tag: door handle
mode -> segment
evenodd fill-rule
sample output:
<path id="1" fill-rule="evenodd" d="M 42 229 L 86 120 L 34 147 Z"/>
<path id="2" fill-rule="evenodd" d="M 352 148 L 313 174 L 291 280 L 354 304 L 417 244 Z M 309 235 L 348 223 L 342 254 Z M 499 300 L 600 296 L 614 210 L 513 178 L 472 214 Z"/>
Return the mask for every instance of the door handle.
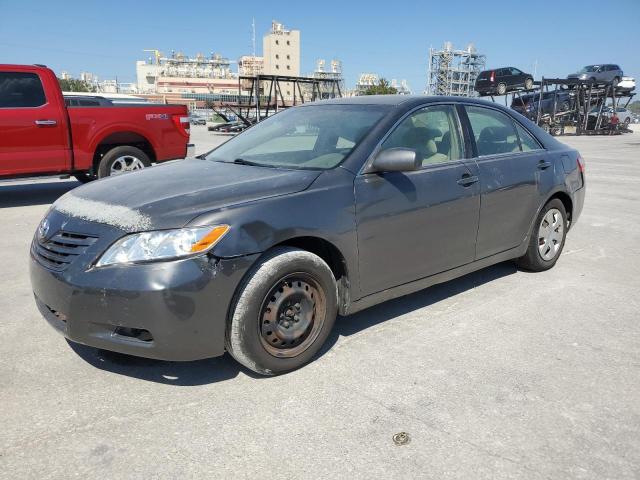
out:
<path id="1" fill-rule="evenodd" d="M 473 176 L 468 174 L 464 174 L 457 182 L 458 184 L 462 186 L 467 187 L 479 181 L 479 180 L 478 176 Z"/>
<path id="2" fill-rule="evenodd" d="M 549 168 L 552 164 L 551 163 L 544 160 L 540 160 L 538 164 L 538 168 L 542 170 Z"/>
<path id="3" fill-rule="evenodd" d="M 36 120 L 34 123 L 38 126 L 53 126 L 57 125 L 57 121 L 55 120 Z"/>

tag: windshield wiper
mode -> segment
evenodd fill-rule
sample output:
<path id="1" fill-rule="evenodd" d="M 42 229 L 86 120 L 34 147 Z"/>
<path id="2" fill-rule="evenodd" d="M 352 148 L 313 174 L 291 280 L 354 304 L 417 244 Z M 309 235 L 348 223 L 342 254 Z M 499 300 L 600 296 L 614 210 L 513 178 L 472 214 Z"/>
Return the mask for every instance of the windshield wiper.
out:
<path id="1" fill-rule="evenodd" d="M 233 161 L 234 165 L 235 164 L 253 166 L 257 166 L 266 167 L 269 166 L 261 163 L 254 162 L 240 158 L 238 158 Z"/>

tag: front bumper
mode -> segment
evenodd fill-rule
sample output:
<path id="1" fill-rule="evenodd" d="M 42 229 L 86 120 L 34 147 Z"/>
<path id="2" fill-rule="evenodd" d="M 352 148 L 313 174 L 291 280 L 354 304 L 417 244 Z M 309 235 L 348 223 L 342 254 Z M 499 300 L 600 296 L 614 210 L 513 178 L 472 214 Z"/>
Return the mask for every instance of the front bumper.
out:
<path id="1" fill-rule="evenodd" d="M 175 261 L 91 268 L 94 259 L 114 240 L 101 235 L 100 239 L 63 271 L 56 271 L 44 265 L 32 247 L 30 265 L 31 283 L 38 308 L 47 321 L 69 340 L 94 347 L 139 356 L 164 360 L 187 361 L 223 355 L 227 315 L 235 290 L 257 255 L 226 259 L 203 256 Z"/>

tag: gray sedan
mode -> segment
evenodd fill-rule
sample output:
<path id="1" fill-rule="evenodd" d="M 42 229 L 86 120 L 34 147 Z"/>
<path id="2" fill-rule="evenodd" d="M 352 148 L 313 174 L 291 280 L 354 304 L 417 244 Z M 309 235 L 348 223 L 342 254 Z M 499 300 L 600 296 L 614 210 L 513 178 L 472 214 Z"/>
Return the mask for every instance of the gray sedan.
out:
<path id="1" fill-rule="evenodd" d="M 515 111 L 488 102 L 460 97 L 412 97 L 388 95 L 331 100 L 291 108 L 266 119 L 202 157 L 97 181 L 69 192 L 54 204 L 35 233 L 31 248 L 30 274 L 36 303 L 45 319 L 69 340 L 104 349 L 165 360 L 193 360 L 230 353 L 238 362 L 263 375 L 285 373 L 313 360 L 328 337 L 338 314 L 345 316 L 371 306 L 506 260 L 515 260 L 521 268 L 537 272 L 552 268 L 561 256 L 568 230 L 578 221 L 585 195 L 584 164 L 578 152 L 562 144 Z"/>

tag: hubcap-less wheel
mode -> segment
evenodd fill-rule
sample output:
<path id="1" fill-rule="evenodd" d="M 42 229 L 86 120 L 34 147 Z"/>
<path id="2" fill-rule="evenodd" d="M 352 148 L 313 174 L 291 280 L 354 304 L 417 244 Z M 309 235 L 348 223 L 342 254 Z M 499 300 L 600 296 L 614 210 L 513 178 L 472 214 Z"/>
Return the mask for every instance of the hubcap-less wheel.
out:
<path id="1" fill-rule="evenodd" d="M 326 302 L 324 293 L 316 281 L 309 275 L 302 273 L 297 273 L 289 275 L 277 283 L 271 290 L 263 302 L 260 318 L 260 329 L 262 346 L 273 356 L 284 358 L 294 357 L 305 351 L 314 342 L 321 330 L 325 318 Z"/>
<path id="2" fill-rule="evenodd" d="M 538 232 L 538 250 L 542 258 L 546 261 L 552 260 L 558 253 L 562 245 L 564 230 L 564 221 L 562 213 L 557 209 L 551 208 L 544 216 L 540 224 Z"/>
<path id="3" fill-rule="evenodd" d="M 133 156 L 128 155 L 118 157 L 114 160 L 110 168 L 110 175 L 116 175 L 145 168 L 144 163 L 139 159 Z"/>

